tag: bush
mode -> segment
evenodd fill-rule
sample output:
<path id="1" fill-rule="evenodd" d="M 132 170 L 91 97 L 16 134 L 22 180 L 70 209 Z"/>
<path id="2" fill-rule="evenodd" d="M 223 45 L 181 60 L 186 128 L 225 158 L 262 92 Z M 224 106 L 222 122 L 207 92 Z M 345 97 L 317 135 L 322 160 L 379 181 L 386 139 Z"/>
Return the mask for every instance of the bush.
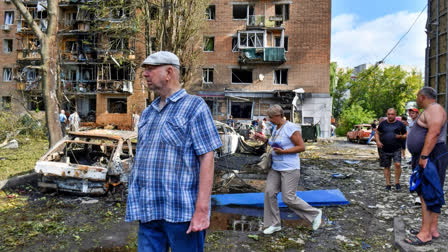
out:
<path id="1" fill-rule="evenodd" d="M 340 119 L 340 125 L 341 126 L 336 129 L 336 134 L 340 136 L 345 136 L 347 132 L 351 130 L 352 129 L 354 125 L 358 124 L 367 123 L 371 123 L 375 117 L 374 112 L 366 110 L 363 109 L 360 105 L 356 104 L 352 104 L 351 107 L 345 108 L 343 110 Z"/>
<path id="2" fill-rule="evenodd" d="M 4 111 L 0 111 L 0 142 L 4 141 L 7 137 L 11 139 L 15 137 L 19 134 L 29 135 L 35 138 L 42 138 L 46 136 L 46 128 L 42 126 L 42 122 L 35 120 L 26 114 L 23 116 L 17 115 L 10 112 Z"/>

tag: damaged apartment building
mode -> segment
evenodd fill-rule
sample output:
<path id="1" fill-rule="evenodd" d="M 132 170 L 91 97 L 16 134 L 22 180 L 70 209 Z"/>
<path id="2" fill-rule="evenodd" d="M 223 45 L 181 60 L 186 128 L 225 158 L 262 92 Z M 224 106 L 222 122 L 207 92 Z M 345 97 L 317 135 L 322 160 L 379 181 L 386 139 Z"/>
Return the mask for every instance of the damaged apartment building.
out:
<path id="1" fill-rule="evenodd" d="M 203 97 L 209 106 L 215 120 L 224 121 L 231 115 L 240 122 L 266 118 L 266 111 L 273 104 L 283 105 L 286 118 L 296 123 L 320 125 L 322 138 L 330 135 L 331 103 L 329 92 L 330 36 L 331 0 L 232 0 L 211 0 L 205 11 L 201 64 L 196 69 L 195 78 L 187 91 Z M 59 52 L 59 83 L 62 94 L 63 108 L 70 110 L 76 106 L 83 122 L 94 122 L 100 125 L 112 124 L 124 128 L 131 127 L 131 113 L 141 113 L 150 99 L 141 79 L 141 70 L 138 66 L 146 56 L 144 46 L 135 42 L 143 34 L 127 20 L 134 15 L 136 10 L 126 9 L 127 4 L 121 4 L 122 8 L 114 8 L 113 3 L 122 1 L 60 0 L 59 7 L 58 48 Z M 42 99 L 39 73 L 27 66 L 39 63 L 39 44 L 12 4 L 2 1 L 4 23 L 10 31 L 3 30 L 3 55 L 6 60 L 2 62 L 3 80 L 11 90 L 25 95 L 28 109 L 44 109 Z M 43 1 L 24 1 L 41 28 L 45 30 L 47 14 L 44 7 L 40 6 Z M 10 96 L 2 97 L 3 104 L 11 104 Z"/>
<path id="2" fill-rule="evenodd" d="M 330 135 L 331 99 L 329 93 L 330 34 L 331 0 L 287 0 L 267 1 L 269 0 L 247 1 L 212 0 L 206 12 L 208 26 L 204 32 L 202 80 L 197 83 L 194 88 L 195 93 L 203 97 L 209 106 L 216 120 L 224 120 L 231 115 L 239 121 L 267 118 L 266 111 L 273 104 L 279 104 L 284 108 L 286 118 L 296 123 L 320 125 L 322 138 Z"/>
<path id="3" fill-rule="evenodd" d="M 137 33 L 133 23 L 129 21 L 134 12 L 124 4 L 113 6 L 111 1 L 63 0 L 59 2 L 58 32 L 57 36 L 58 46 L 58 81 L 62 110 L 71 111 L 76 108 L 83 122 L 90 122 L 100 125 L 115 125 L 121 128 L 131 128 L 131 116 L 133 112 L 140 112 L 144 109 L 147 95 L 143 88 L 135 90 L 134 85 L 136 74 L 135 42 Z M 5 15 L 10 15 L 3 20 L 8 21 L 12 44 L 10 49 L 4 39 L 3 43 L 10 55 L 9 67 L 3 67 L 3 72 L 12 73 L 7 76 L 3 74 L 3 79 L 10 81 L 15 88 L 10 88 L 13 93 L 8 97 L 22 97 L 22 102 L 28 110 L 41 111 L 45 109 L 42 96 L 42 86 L 39 71 L 32 67 L 40 64 L 39 41 L 19 13 L 13 4 L 2 2 Z M 23 1 L 35 21 L 44 32 L 47 25 L 46 1 Z M 4 98 L 14 110 L 21 110 L 12 104 L 10 100 Z"/>

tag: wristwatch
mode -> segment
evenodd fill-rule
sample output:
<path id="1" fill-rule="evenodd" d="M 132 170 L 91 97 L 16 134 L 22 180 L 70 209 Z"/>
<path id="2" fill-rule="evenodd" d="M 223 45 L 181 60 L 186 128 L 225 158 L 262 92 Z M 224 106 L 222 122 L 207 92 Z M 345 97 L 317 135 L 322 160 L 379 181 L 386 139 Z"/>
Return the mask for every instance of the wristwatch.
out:
<path id="1" fill-rule="evenodd" d="M 425 155 L 421 155 L 420 158 L 421 159 L 425 160 L 429 157 Z"/>

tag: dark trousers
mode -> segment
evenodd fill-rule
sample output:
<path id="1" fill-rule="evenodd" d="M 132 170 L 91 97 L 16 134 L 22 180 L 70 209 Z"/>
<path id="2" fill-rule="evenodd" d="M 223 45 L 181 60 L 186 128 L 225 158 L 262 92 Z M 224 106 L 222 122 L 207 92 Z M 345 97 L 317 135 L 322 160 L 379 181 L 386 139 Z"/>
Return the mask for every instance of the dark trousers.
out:
<path id="1" fill-rule="evenodd" d="M 65 136 L 66 134 L 66 123 L 65 122 L 61 122 L 61 127 L 62 135 Z"/>

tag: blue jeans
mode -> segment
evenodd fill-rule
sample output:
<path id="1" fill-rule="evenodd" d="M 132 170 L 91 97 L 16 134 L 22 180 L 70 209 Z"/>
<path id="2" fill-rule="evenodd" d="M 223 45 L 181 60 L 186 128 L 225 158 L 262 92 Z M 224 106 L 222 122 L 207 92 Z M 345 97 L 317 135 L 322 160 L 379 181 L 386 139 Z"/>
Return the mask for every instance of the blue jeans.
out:
<path id="1" fill-rule="evenodd" d="M 375 131 L 373 130 L 372 129 L 371 134 L 367 142 L 368 145 L 375 134 Z"/>
<path id="2" fill-rule="evenodd" d="M 167 222 L 164 220 L 157 220 L 145 223 L 140 223 L 138 234 L 138 252 L 161 252 L 168 251 L 169 246 L 172 252 L 180 252 L 184 251 L 193 252 L 202 252 L 204 247 L 205 234 L 205 230 L 198 232 L 192 232 L 187 235 L 186 232 L 188 229 L 190 222 L 174 223 Z"/>

